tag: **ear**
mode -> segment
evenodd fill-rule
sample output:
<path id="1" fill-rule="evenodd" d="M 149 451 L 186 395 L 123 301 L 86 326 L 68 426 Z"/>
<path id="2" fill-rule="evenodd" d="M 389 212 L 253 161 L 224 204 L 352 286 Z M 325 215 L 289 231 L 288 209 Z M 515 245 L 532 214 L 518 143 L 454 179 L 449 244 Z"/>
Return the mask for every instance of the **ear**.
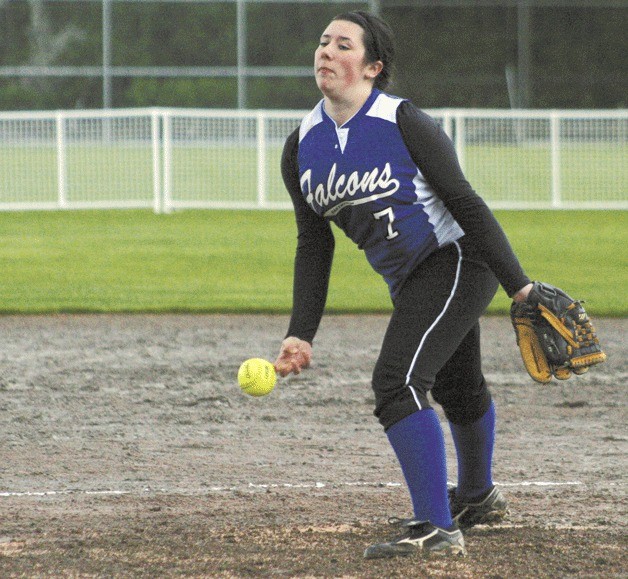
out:
<path id="1" fill-rule="evenodd" d="M 368 64 L 366 70 L 365 74 L 366 78 L 371 79 L 375 79 L 378 75 L 383 69 L 383 62 L 379 60 Z"/>

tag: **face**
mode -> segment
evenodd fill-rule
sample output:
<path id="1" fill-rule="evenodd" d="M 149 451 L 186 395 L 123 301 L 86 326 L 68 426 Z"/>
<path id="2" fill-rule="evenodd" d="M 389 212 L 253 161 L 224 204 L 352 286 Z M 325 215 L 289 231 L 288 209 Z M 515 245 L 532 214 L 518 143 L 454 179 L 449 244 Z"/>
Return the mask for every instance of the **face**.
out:
<path id="1" fill-rule="evenodd" d="M 363 31 L 360 26 L 352 22 L 340 20 L 335 20 L 330 23 L 323 33 L 318 47 L 315 53 L 315 75 L 318 88 L 327 96 L 339 96 L 352 88 L 372 85 L 374 79 L 381 70 L 382 62 L 370 63 L 365 63 L 365 49 L 363 41 Z"/>

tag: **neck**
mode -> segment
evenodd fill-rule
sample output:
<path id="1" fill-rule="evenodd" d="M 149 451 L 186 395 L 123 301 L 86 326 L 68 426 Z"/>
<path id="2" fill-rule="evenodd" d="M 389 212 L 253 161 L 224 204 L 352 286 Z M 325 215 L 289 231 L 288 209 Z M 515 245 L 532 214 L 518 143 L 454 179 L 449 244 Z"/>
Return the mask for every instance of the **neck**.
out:
<path id="1" fill-rule="evenodd" d="M 331 95 L 325 95 L 324 100 L 326 113 L 336 122 L 337 126 L 341 126 L 354 116 L 364 104 L 374 88 L 370 85 L 364 89 L 356 92 L 355 94 L 349 95 L 344 94 L 338 97 Z"/>

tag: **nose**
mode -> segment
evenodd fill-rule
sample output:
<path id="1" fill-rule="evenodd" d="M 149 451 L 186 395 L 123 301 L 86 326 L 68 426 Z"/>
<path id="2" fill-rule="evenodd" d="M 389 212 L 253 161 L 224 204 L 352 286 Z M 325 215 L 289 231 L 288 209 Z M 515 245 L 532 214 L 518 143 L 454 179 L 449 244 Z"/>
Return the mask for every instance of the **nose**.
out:
<path id="1" fill-rule="evenodd" d="M 326 46 L 319 45 L 319 56 L 327 59 L 331 58 L 331 53 L 330 44 L 324 45 Z"/>

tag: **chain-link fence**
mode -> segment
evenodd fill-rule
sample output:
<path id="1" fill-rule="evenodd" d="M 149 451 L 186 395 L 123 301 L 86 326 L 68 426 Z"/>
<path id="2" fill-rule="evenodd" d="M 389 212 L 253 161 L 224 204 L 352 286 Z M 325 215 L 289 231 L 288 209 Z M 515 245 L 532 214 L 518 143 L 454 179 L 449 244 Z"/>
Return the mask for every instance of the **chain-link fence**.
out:
<path id="1" fill-rule="evenodd" d="M 180 208 L 291 208 L 280 174 L 280 157 L 285 139 L 302 119 L 304 111 L 262 111 L 155 109 L 109 110 L 105 111 L 61 111 L 53 113 L 0 113 L 0 209 L 29 209 L 127 207 L 151 207 L 158 213 Z M 516 111 L 443 109 L 430 111 L 454 140 L 459 158 L 470 182 L 493 208 L 628 208 L 628 111 Z"/>

